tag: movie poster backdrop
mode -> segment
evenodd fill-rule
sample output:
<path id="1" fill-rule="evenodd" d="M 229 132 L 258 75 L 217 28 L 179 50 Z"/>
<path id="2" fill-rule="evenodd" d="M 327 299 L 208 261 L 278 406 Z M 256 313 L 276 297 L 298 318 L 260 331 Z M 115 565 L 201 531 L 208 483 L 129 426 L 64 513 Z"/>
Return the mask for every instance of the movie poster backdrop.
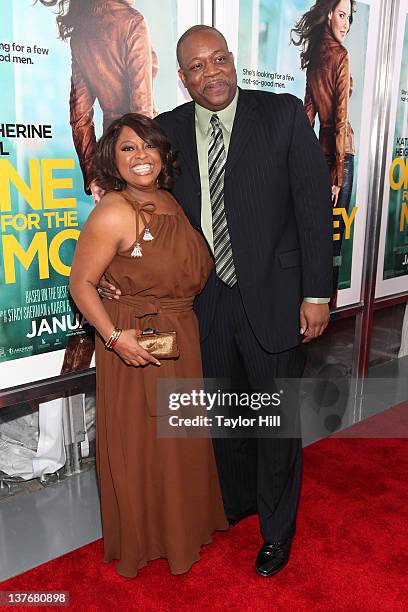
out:
<path id="1" fill-rule="evenodd" d="M 70 40 L 59 39 L 56 20 L 58 6 L 48 7 L 32 0 L 2 0 L 0 27 L 0 215 L 1 231 L 0 258 L 0 389 L 59 375 L 67 340 L 78 334 L 85 335 L 90 329 L 71 301 L 68 292 L 68 280 L 73 252 L 81 228 L 94 205 L 93 198 L 83 190 L 87 183 L 93 138 L 101 136 L 104 117 L 99 104 L 104 102 L 104 73 L 98 74 L 99 65 L 105 68 L 99 57 L 81 56 L 88 59 L 86 68 L 71 55 Z M 169 109 L 184 101 L 184 93 L 179 84 L 175 51 L 177 38 L 187 27 L 200 22 L 201 2 L 189 0 L 142 0 L 132 3 L 125 0 L 111 0 L 98 4 L 104 7 L 106 28 L 125 11 L 122 42 L 129 73 L 126 85 L 130 91 L 129 98 L 122 97 L 117 112 L 121 114 L 130 110 L 143 110 L 139 100 L 152 100 L 153 113 Z M 85 14 L 78 21 L 76 45 L 85 44 L 93 25 L 93 15 Z M 71 96 L 70 114 L 71 66 L 76 75 L 76 89 Z M 148 64 L 153 79 L 139 77 Z M 90 3 L 71 0 L 72 8 L 85 7 Z M 102 45 L 114 44 L 105 31 L 102 35 Z"/>
<path id="2" fill-rule="evenodd" d="M 396 23 L 395 39 L 396 41 L 391 94 L 390 118 L 387 145 L 387 170 L 385 178 L 377 272 L 376 297 L 382 297 L 408 291 L 408 0 L 401 0 Z"/>
<path id="3" fill-rule="evenodd" d="M 340 253 L 334 256 L 334 263 L 338 268 L 336 284 L 338 288 L 337 306 L 349 305 L 360 301 L 369 177 L 369 157 L 372 110 L 377 63 L 379 28 L 380 0 L 360 0 L 356 3 L 352 25 L 344 41 L 348 54 L 352 83 L 352 92 L 348 106 L 348 118 L 354 132 L 354 158 L 352 162 L 354 176 L 351 180 L 351 194 L 347 206 L 339 205 L 333 209 L 333 240 L 338 242 L 342 233 Z M 306 71 L 301 69 L 300 54 L 302 48 L 291 43 L 291 29 L 314 4 L 314 0 L 218 0 L 216 4 L 215 22 L 218 28 L 226 33 L 230 46 L 236 57 L 239 87 L 250 89 L 256 89 L 277 93 L 290 93 L 305 101 Z M 315 121 L 315 132 L 319 135 L 319 116 Z"/>

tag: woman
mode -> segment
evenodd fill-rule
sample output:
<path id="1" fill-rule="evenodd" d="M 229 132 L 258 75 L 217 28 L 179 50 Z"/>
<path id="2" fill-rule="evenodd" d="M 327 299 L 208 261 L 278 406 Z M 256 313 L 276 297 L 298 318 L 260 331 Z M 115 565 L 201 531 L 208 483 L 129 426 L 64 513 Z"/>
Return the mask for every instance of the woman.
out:
<path id="1" fill-rule="evenodd" d="M 202 289 L 212 268 L 212 260 L 203 239 L 190 225 L 181 208 L 167 190 L 172 186 L 174 155 L 162 129 L 148 117 L 129 113 L 111 124 L 99 144 L 97 156 L 98 181 L 107 193 L 85 223 L 77 245 L 70 278 L 71 293 L 80 310 L 98 331 L 96 346 L 97 387 L 97 464 L 100 484 L 105 560 L 120 559 L 116 570 L 123 576 L 133 577 L 150 560 L 165 556 L 173 574 L 186 572 L 199 557 L 200 546 L 211 541 L 212 530 L 227 529 L 211 442 L 208 437 L 190 439 L 158 436 L 157 427 L 167 421 L 169 409 L 156 400 L 158 378 L 196 379 L 202 375 L 197 321 L 192 309 L 193 298 Z M 151 327 L 163 332 L 176 330 L 180 355 L 178 359 L 158 360 L 140 347 L 136 331 Z M 123 292 L 119 300 L 100 300 L 97 285 L 102 273 Z"/>
<path id="2" fill-rule="evenodd" d="M 352 79 L 350 73 L 348 52 L 343 44 L 346 35 L 350 28 L 356 0 L 317 0 L 314 6 L 304 14 L 292 31 L 298 36 L 297 40 L 292 39 L 295 45 L 302 46 L 301 59 L 301 67 L 306 70 L 306 91 L 304 105 L 312 127 L 318 114 L 320 124 L 319 139 L 331 171 L 333 206 L 349 210 L 353 183 L 354 163 L 354 135 L 349 119 L 349 101 L 352 91 Z M 336 220 L 340 221 L 340 239 L 334 242 L 334 284 L 335 294 L 332 305 L 336 298 L 341 257 L 341 245 L 345 227 L 339 215 Z"/>
<path id="3" fill-rule="evenodd" d="M 84 179 L 84 188 L 87 194 L 92 193 L 96 204 L 100 201 L 102 190 L 95 180 L 93 165 L 96 142 L 93 118 L 94 113 L 93 108 L 97 99 L 103 112 L 103 125 L 104 129 L 115 119 L 129 112 L 141 113 L 150 117 L 154 117 L 153 87 L 152 82 L 157 73 L 157 57 L 152 49 L 147 25 L 141 13 L 131 8 L 133 0 L 40 0 L 46 7 L 58 4 L 59 10 L 57 21 L 60 38 L 71 42 L 72 70 L 70 105 L 70 120 L 74 144 L 77 152 Z"/>

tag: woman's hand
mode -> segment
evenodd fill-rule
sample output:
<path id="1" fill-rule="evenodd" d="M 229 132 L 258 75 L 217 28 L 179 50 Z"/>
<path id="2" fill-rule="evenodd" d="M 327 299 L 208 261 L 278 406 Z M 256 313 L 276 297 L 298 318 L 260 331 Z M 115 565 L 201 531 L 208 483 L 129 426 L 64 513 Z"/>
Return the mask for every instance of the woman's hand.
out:
<path id="1" fill-rule="evenodd" d="M 332 188 L 332 198 L 333 206 L 336 207 L 337 205 L 339 195 L 340 191 L 340 187 L 336 185 L 333 185 Z"/>
<path id="2" fill-rule="evenodd" d="M 123 360 L 127 365 L 131 365 L 135 367 L 145 366 L 151 363 L 160 367 L 160 362 L 141 347 L 138 342 L 136 330 L 128 329 L 122 331 L 115 345 L 114 350 Z"/>

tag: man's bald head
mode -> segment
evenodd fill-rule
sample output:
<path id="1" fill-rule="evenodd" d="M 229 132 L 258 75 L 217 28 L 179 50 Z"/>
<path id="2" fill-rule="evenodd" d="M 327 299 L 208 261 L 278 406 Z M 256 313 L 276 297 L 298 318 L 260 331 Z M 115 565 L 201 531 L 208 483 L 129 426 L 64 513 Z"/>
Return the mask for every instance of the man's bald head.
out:
<path id="1" fill-rule="evenodd" d="M 219 35 L 223 41 L 227 49 L 228 47 L 227 41 L 224 36 L 220 31 L 213 27 L 206 25 L 200 24 L 202 25 L 195 25 L 190 28 L 185 32 L 181 36 L 178 41 L 176 51 L 178 64 L 181 68 L 181 50 L 183 43 L 187 41 L 191 36 L 198 32 L 211 31 Z"/>

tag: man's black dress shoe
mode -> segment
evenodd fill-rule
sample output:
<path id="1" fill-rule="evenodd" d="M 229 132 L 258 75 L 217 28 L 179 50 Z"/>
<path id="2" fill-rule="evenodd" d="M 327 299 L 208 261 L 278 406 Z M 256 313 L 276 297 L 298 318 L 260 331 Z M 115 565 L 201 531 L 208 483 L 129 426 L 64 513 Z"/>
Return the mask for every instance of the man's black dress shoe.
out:
<path id="1" fill-rule="evenodd" d="M 264 577 L 270 577 L 274 575 L 284 568 L 289 559 L 291 546 L 293 537 L 283 541 L 270 543 L 264 542 L 257 556 L 255 569 L 257 574 Z"/>

